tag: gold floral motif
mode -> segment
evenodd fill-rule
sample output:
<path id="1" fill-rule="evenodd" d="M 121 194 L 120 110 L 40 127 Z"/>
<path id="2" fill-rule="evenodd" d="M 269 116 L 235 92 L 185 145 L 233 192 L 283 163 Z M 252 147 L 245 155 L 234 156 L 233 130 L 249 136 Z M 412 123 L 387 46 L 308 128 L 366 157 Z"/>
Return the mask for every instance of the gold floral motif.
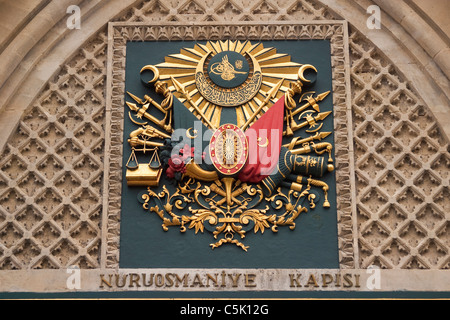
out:
<path id="1" fill-rule="evenodd" d="M 157 193 L 148 187 L 148 194 L 143 195 L 143 208 L 157 214 L 163 222 L 162 227 L 166 231 L 173 226 L 179 226 L 182 234 L 188 229 L 203 233 L 208 225 L 215 228 L 212 233 L 217 242 L 209 244 L 214 249 L 229 243 L 234 244 L 246 252 L 250 248 L 241 242 L 247 234 L 243 228 L 253 223 L 253 232 L 263 234 L 268 228 L 274 233 L 278 232 L 278 226 L 289 226 L 290 230 L 295 230 L 295 221 L 301 213 L 307 213 L 310 208 L 314 210 L 316 196 L 310 193 L 311 186 L 309 183 L 302 192 L 291 190 L 284 194 L 282 188 L 278 188 L 278 193 L 269 198 L 264 198 L 260 185 L 245 186 L 245 192 L 234 194 L 241 199 L 229 205 L 226 201 L 222 201 L 226 196 L 216 188 L 205 185 L 191 178 L 187 181 L 178 184 L 175 192 L 171 195 L 166 186 L 162 186 L 162 191 Z M 190 215 L 175 213 L 175 211 L 185 211 L 188 204 Z M 239 182 L 232 187 L 233 191 L 239 190 Z M 309 205 L 309 209 L 300 204 L 304 201 Z M 212 185 L 222 185 L 221 181 L 217 181 Z M 270 207 L 274 208 L 276 213 L 270 213 Z M 150 206 L 150 202 L 155 202 L 155 206 Z M 234 238 L 240 236 L 240 240 Z"/>

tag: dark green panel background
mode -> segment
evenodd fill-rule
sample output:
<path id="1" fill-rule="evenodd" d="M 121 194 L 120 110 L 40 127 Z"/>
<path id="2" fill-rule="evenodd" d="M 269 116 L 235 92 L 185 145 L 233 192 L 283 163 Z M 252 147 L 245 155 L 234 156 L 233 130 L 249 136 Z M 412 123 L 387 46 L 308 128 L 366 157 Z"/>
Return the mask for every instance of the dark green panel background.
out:
<path id="1" fill-rule="evenodd" d="M 268 228 L 264 234 L 248 231 L 242 242 L 249 247 L 248 253 L 231 244 L 212 250 L 209 245 L 216 241 L 210 232 L 195 234 L 194 230 L 188 230 L 184 233 L 180 232 L 179 227 L 171 227 L 168 232 L 163 231 L 161 219 L 155 214 L 144 210 L 138 200 L 138 195 L 146 188 L 128 187 L 125 180 L 125 165 L 131 150 L 127 140 L 130 132 L 138 128 L 128 120 L 128 109 L 125 104 L 124 143 L 124 161 L 121 223 L 120 268 L 339 268 L 338 252 L 335 177 L 334 173 L 328 174 L 324 181 L 330 185 L 329 198 L 332 208 L 323 210 L 321 202 L 315 209 L 299 216 L 296 221 L 296 228 L 292 231 L 287 227 L 279 227 L 279 233 L 274 233 Z M 145 87 L 140 80 L 139 72 L 144 65 L 162 63 L 166 55 L 178 53 L 182 47 L 193 47 L 195 42 L 131 42 L 127 44 L 126 90 L 142 98 L 146 93 L 158 101 L 162 101 L 162 97 L 154 93 L 152 89 Z M 306 89 L 321 93 L 332 89 L 332 79 L 329 40 L 315 40 L 313 41 L 263 41 L 264 47 L 277 47 L 277 52 L 290 54 L 293 62 L 313 64 L 319 71 L 316 84 Z M 332 110 L 332 93 L 320 104 L 322 112 Z M 333 119 L 330 115 L 326 120 L 322 131 L 333 131 Z M 334 138 L 332 134 L 325 141 L 333 142 Z M 321 189 L 313 188 L 322 196 Z M 133 101 L 127 96 L 126 101 Z"/>

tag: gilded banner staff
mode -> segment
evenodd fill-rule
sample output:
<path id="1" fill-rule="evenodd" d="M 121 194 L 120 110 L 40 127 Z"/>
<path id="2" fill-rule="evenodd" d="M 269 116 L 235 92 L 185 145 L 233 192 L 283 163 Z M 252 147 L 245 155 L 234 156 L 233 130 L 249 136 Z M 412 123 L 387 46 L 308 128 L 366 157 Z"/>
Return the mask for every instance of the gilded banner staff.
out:
<path id="1" fill-rule="evenodd" d="M 277 84 L 277 85 L 272 88 L 267 94 L 266 98 L 258 108 L 253 114 L 241 128 L 242 131 L 245 131 L 247 128 L 254 120 L 260 113 L 263 109 L 270 101 L 270 100 L 275 98 L 281 86 L 285 79 L 281 79 Z"/>
<path id="2" fill-rule="evenodd" d="M 199 116 L 204 120 L 210 129 L 212 129 L 216 130 L 215 126 L 210 122 L 195 103 L 190 95 L 189 91 L 186 90 L 185 86 L 184 86 L 174 78 L 171 75 L 171 79 L 177 91 L 183 95 L 184 97 L 194 109 Z"/>

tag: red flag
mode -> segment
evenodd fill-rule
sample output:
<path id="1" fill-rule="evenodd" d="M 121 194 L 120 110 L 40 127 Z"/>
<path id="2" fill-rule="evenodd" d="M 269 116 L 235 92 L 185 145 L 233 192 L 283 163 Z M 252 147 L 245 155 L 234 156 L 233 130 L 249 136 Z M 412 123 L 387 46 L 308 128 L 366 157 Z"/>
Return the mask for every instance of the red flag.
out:
<path id="1" fill-rule="evenodd" d="M 244 132 L 248 140 L 249 149 L 249 153 L 247 161 L 238 178 L 243 182 L 258 183 L 271 174 L 278 164 L 279 157 L 282 144 L 282 140 L 284 119 L 284 95 L 259 119 L 249 128 Z"/>

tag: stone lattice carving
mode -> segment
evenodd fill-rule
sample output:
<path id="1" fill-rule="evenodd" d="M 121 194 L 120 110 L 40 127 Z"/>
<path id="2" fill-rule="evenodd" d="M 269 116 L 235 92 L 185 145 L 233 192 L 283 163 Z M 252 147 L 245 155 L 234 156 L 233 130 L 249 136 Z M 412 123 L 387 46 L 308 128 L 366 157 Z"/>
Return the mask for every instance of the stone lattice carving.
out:
<path id="1" fill-rule="evenodd" d="M 105 41 L 103 34 L 83 48 L 47 86 L 35 103 L 25 114 L 15 135 L 10 139 L 0 161 L 0 269 L 25 269 L 62 268 L 73 265 L 77 265 L 83 268 L 95 268 L 99 267 L 101 206 L 102 195 L 101 190 L 103 178 L 104 117 Z"/>
<path id="2" fill-rule="evenodd" d="M 410 86 L 382 54 L 379 50 L 367 43 L 357 31 L 352 33 L 350 40 L 352 67 L 352 94 L 357 192 L 357 216 L 360 262 L 362 269 L 374 264 L 382 268 L 417 269 L 446 269 L 450 268 L 449 215 L 450 210 L 449 185 L 450 159 L 447 144 L 441 134 L 437 124 L 424 103 L 419 99 Z"/>
<path id="3" fill-rule="evenodd" d="M 105 31 L 101 31 L 98 35 L 83 46 L 47 86 L 21 120 L 16 132 L 9 141 L 0 159 L 0 269 L 19 269 L 62 268 L 75 264 L 83 268 L 98 268 L 101 264 L 101 240 L 105 235 L 101 235 L 105 130 L 106 82 L 106 52 L 107 40 Z M 355 161 L 356 197 L 357 215 L 339 217 L 341 262 L 342 267 L 367 267 L 374 264 L 386 268 L 405 268 L 448 269 L 450 264 L 449 179 L 450 156 L 447 145 L 425 102 L 419 99 L 410 85 L 373 44 L 351 27 L 350 48 Z M 316 0 L 265 0 L 257 1 L 235 0 L 214 1 L 210 0 L 136 1 L 132 9 L 120 14 L 115 21 L 151 23 L 160 22 L 182 24 L 209 22 L 226 23 L 277 21 L 298 23 L 302 21 L 341 19 Z M 231 37 L 234 29 L 220 28 L 196 29 L 200 34 L 186 34 L 181 25 L 177 31 L 180 39 L 214 38 Z M 285 27 L 272 29 L 267 26 L 261 33 L 261 39 L 272 39 L 275 33 L 286 33 L 286 38 L 301 38 L 296 30 Z M 119 220 L 108 221 L 108 241 L 114 242 L 118 236 Z M 255 36 L 256 30 L 248 26 L 232 36 L 238 39 Z M 343 180 L 350 177 L 350 168 L 341 168 Z M 351 201 L 350 190 L 346 190 L 347 200 Z M 141 33 L 129 37 L 142 38 Z"/>

